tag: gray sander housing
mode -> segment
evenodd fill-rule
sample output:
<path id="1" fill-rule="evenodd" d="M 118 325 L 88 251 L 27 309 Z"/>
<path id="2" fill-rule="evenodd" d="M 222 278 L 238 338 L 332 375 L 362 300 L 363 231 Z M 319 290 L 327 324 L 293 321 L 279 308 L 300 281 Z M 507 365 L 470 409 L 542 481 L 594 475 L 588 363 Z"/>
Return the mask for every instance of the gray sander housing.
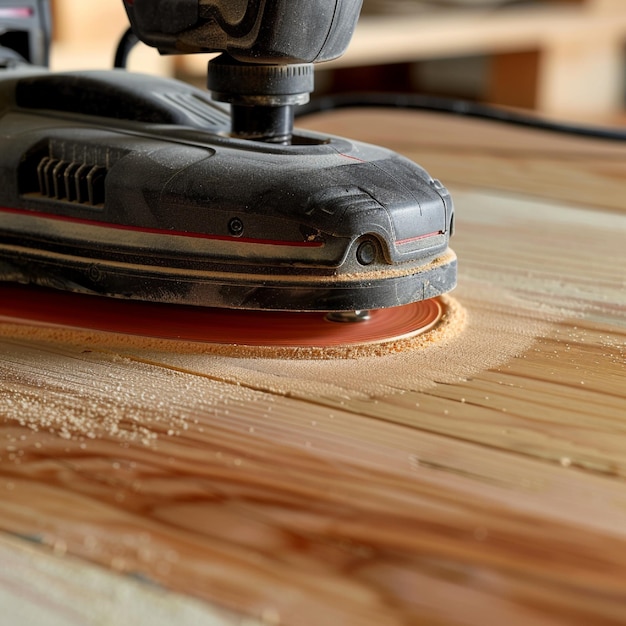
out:
<path id="1" fill-rule="evenodd" d="M 20 66 L 0 71 L 0 279 L 116 297 L 220 307 L 281 310 L 344 310 L 385 308 L 433 297 L 451 290 L 456 284 L 456 258 L 448 246 L 454 223 L 454 208 L 448 191 L 416 164 L 386 149 L 341 138 L 296 130 L 289 146 L 232 138 L 228 108 L 211 100 L 208 94 L 178 81 L 128 73 L 121 70 L 62 73 Z"/>

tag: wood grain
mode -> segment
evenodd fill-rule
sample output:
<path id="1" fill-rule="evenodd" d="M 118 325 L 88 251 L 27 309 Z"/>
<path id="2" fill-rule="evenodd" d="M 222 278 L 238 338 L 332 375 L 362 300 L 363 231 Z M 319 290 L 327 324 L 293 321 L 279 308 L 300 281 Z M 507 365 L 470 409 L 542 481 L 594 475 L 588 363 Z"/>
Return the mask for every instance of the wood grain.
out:
<path id="1" fill-rule="evenodd" d="M 390 625 L 421 624 L 623 624 L 626 619 L 626 279 L 625 150 L 621 145 L 550 136 L 478 122 L 414 114 L 347 112 L 308 120 L 308 125 L 389 145 L 416 158 L 453 187 L 459 223 L 454 245 L 460 260 L 460 283 L 454 297 L 468 314 L 463 331 L 415 352 L 373 358 L 309 361 L 227 358 L 144 344 L 110 344 L 100 335 L 60 344 L 40 331 L 0 326 L 0 529 L 0 596 L 14 612 L 45 606 L 58 624 L 119 623 L 110 589 L 123 590 L 142 607 L 141 619 L 151 619 L 150 594 L 160 594 L 180 624 Z M 81 571 L 105 577 L 110 583 L 80 591 Z M 67 586 L 49 587 L 49 568 L 70 573 Z"/>

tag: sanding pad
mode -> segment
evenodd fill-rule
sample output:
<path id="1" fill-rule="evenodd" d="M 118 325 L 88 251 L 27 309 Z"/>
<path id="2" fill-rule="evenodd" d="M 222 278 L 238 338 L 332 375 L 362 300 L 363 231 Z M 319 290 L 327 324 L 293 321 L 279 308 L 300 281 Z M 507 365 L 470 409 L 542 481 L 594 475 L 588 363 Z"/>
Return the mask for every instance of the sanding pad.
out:
<path id="1" fill-rule="evenodd" d="M 280 353 L 280 348 L 301 349 L 321 349 L 381 344 L 410 338 L 434 328 L 442 318 L 444 307 L 441 300 L 437 298 L 397 307 L 372 311 L 368 320 L 355 322 L 338 322 L 328 320 L 323 312 L 276 312 L 218 309 L 114 299 L 2 282 L 0 286 L 0 322 L 93 331 L 224 346 L 275 349 Z"/>

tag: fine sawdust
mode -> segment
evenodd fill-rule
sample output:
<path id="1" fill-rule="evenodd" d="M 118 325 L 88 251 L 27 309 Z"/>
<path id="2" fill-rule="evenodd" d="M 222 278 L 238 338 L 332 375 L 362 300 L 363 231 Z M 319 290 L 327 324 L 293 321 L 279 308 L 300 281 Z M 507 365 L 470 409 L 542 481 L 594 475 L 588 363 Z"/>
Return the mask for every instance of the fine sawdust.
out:
<path id="1" fill-rule="evenodd" d="M 446 297 L 446 314 L 436 329 L 406 340 L 325 351 L 307 348 L 288 349 L 249 348 L 243 354 L 238 346 L 211 346 L 97 332 L 8 324 L 0 324 L 0 335 L 32 341 L 59 342 L 65 345 L 84 346 L 113 358 L 121 356 L 134 360 L 251 388 L 289 396 L 349 398 L 392 394 L 401 391 L 424 390 L 438 383 L 451 383 L 465 380 L 480 371 L 500 365 L 529 348 L 536 337 L 545 332 L 553 320 L 562 316 L 556 311 L 549 311 L 493 285 L 466 279 L 452 297 Z"/>
<path id="2" fill-rule="evenodd" d="M 193 418 L 180 410 L 191 388 L 188 383 L 183 384 L 170 370 L 161 371 L 140 363 L 131 364 L 128 359 L 112 358 L 90 360 L 91 353 L 81 354 L 71 350 L 49 348 L 20 342 L 2 343 L 2 359 L 0 363 L 0 418 L 28 429 L 38 435 L 38 447 L 50 435 L 62 441 L 76 440 L 82 449 L 95 440 L 106 439 L 126 444 L 138 443 L 147 446 L 153 445 L 161 434 L 182 435 L 193 423 Z M 4 451 L 9 459 L 19 460 L 22 444 L 17 436 L 7 432 Z M 166 394 L 167 402 L 163 401 L 162 394 Z M 0 459 L 3 451 L 0 445 Z"/>
<path id="3" fill-rule="evenodd" d="M 433 331 L 413 339 L 410 346 L 405 344 L 399 349 L 378 350 L 370 347 L 368 355 L 360 351 L 358 358 L 322 359 L 301 358 L 297 359 L 233 358 L 217 356 L 210 359 L 194 354 L 141 353 L 153 363 L 162 363 L 181 371 L 205 375 L 282 395 L 311 398 L 333 398 L 346 403 L 355 398 L 368 398 L 428 389 L 439 383 L 456 383 L 468 380 L 480 371 L 500 366 L 529 349 L 537 337 L 545 335 L 555 321 L 563 317 L 563 311 L 547 309 L 528 299 L 523 300 L 507 291 L 488 284 L 465 279 L 463 285 L 455 290 L 455 299 L 449 299 L 449 318 Z"/>

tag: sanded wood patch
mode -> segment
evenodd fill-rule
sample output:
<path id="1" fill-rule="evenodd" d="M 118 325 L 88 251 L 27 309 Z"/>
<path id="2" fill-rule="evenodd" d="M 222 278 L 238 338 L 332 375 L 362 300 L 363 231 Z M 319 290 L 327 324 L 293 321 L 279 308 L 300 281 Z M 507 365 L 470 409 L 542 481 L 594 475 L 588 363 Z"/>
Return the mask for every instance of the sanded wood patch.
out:
<path id="1" fill-rule="evenodd" d="M 320 625 L 493 624 L 620 624 L 626 612 L 626 273 L 626 217 L 616 197 L 595 204 L 566 198 L 541 199 L 541 184 L 511 191 L 477 189 L 489 179 L 500 180 L 495 166 L 473 186 L 453 186 L 458 218 L 459 287 L 453 295 L 467 314 L 462 331 L 417 349 L 382 356 L 331 360 L 236 358 L 145 343 L 108 344 L 102 337 L 61 343 L 39 331 L 15 332 L 15 326 L 0 326 L 0 529 L 21 538 L 1 547 L 21 576 L 0 575 L 0 594 L 11 606 L 47 604 L 59 624 L 72 624 L 93 605 L 92 623 L 110 623 L 111 605 L 96 603 L 97 587 L 82 595 L 58 589 L 56 605 L 37 584 L 51 576 L 40 562 L 104 573 L 145 603 L 144 595 L 160 591 L 181 604 L 179 623 Z M 399 146 L 434 154 L 445 148 L 420 145 L 418 130 L 429 133 L 425 116 L 404 116 L 396 135 Z M 340 117 L 343 135 L 380 134 Z M 477 168 L 485 148 L 479 145 L 467 168 Z M 555 165 L 564 177 L 569 165 L 561 158 Z M 611 179 L 626 198 L 626 182 Z M 378 113 L 379 129 L 392 117 Z M 519 153 L 532 159 L 530 144 Z M 70 597 L 77 613 L 67 614 Z"/>

